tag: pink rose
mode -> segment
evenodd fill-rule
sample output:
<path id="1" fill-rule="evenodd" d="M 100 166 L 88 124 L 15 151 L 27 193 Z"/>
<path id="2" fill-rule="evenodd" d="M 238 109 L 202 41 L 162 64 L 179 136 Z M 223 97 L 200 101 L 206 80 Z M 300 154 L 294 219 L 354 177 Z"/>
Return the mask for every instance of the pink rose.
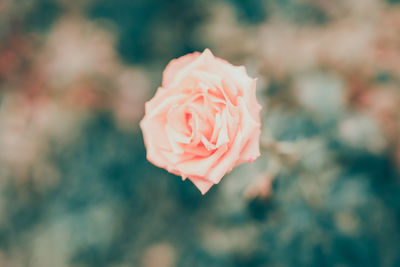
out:
<path id="1" fill-rule="evenodd" d="M 254 160 L 260 155 L 259 149 L 260 121 L 259 113 L 261 108 L 256 99 L 256 80 L 249 77 L 243 66 L 237 67 L 213 55 L 207 48 L 202 54 L 197 52 L 183 56 L 170 62 L 164 71 L 162 85 L 151 100 L 146 103 L 144 117 L 140 124 L 143 133 L 145 145 L 147 149 L 147 159 L 154 164 L 180 176 L 184 179 L 189 178 L 204 195 L 214 184 L 219 183 L 223 176 L 232 170 L 235 165 Z"/>

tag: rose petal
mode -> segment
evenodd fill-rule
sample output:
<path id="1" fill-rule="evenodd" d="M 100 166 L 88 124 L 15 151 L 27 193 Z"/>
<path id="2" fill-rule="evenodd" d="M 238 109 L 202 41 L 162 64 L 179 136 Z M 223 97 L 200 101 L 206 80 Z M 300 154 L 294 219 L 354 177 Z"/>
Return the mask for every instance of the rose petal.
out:
<path id="1" fill-rule="evenodd" d="M 242 148 L 243 142 L 242 134 L 239 130 L 236 138 L 229 151 L 218 161 L 216 163 L 214 166 L 206 176 L 208 180 L 209 180 L 216 184 L 219 183 L 222 178 L 226 173 L 230 172 L 235 165 L 236 163 L 239 159 L 239 154 Z"/>
<path id="2" fill-rule="evenodd" d="M 251 85 L 249 89 L 250 90 L 245 91 L 245 93 L 243 96 L 243 97 L 251 115 L 252 115 L 252 117 L 258 121 L 259 121 L 260 116 L 259 115 L 261 109 L 262 109 L 261 105 L 257 102 L 256 93 L 256 79 L 254 79 L 251 81 Z"/>
<path id="3" fill-rule="evenodd" d="M 219 131 L 216 147 L 218 147 L 229 142 L 228 132 L 228 128 L 227 123 L 228 125 L 227 116 L 227 111 L 225 108 L 223 112 L 222 111 L 221 122 L 221 130 Z"/>
<path id="4" fill-rule="evenodd" d="M 242 132 L 245 139 L 246 140 L 249 138 L 252 133 L 260 127 L 260 123 L 253 119 L 253 118 L 249 112 L 245 103 L 242 97 L 238 97 L 238 101 L 241 117 L 241 119 L 240 124 L 242 128 Z"/>
<path id="5" fill-rule="evenodd" d="M 240 163 L 248 162 L 248 161 L 252 162 L 253 161 L 260 156 L 259 140 L 261 132 L 258 128 L 249 139 L 249 140 L 243 148 L 241 153 L 240 154 Z"/>
<path id="6" fill-rule="evenodd" d="M 175 166 L 183 173 L 184 173 L 190 177 L 190 176 L 194 176 L 205 177 L 206 175 L 214 165 L 218 163 L 221 157 L 228 149 L 229 148 L 225 145 L 226 146 L 222 146 L 216 150 L 209 156 L 205 158 L 194 159 L 179 163 Z"/>
<path id="7" fill-rule="evenodd" d="M 195 69 L 200 68 L 203 66 L 208 66 L 215 58 L 214 56 L 209 49 L 205 49 L 203 53 L 200 56 L 196 57 L 193 61 L 181 68 L 179 72 L 175 74 L 173 80 L 169 85 L 170 87 L 174 87 L 178 84 L 186 77 L 190 77 L 190 73 L 195 70 Z"/>
<path id="8" fill-rule="evenodd" d="M 163 78 L 162 85 L 165 89 L 167 87 L 173 82 L 174 78 L 179 71 L 186 66 L 192 62 L 201 55 L 200 54 L 199 52 L 193 52 L 195 53 L 188 54 L 179 58 L 171 60 L 166 67 L 163 73 Z"/>
<path id="9" fill-rule="evenodd" d="M 163 129 L 160 128 L 161 125 L 154 121 L 149 120 L 146 118 L 140 122 L 140 126 L 142 130 L 143 134 L 144 141 L 147 151 L 147 159 L 155 165 L 163 168 L 168 165 L 169 161 L 167 157 L 166 159 L 159 151 L 161 149 L 170 149 L 168 146 L 168 137 L 164 134 Z M 156 132 L 160 133 L 158 138 L 153 138 L 152 132 Z"/>
<path id="10" fill-rule="evenodd" d="M 181 146 L 177 141 L 178 140 L 182 137 L 179 133 L 174 130 L 167 124 L 165 127 L 165 130 L 167 134 L 168 140 L 173 152 L 176 154 L 183 154 L 184 152 L 184 151 Z"/>
<path id="11" fill-rule="evenodd" d="M 211 142 L 215 142 L 218 136 L 218 134 L 220 131 L 222 123 L 221 122 L 221 117 L 220 113 L 217 113 L 215 116 L 214 127 L 212 135 L 210 140 Z"/>
<path id="12" fill-rule="evenodd" d="M 210 188 L 215 184 L 205 179 L 203 179 L 199 177 L 189 177 L 189 178 L 193 183 L 199 190 L 203 195 L 208 192 Z"/>
<path id="13" fill-rule="evenodd" d="M 172 96 L 166 97 L 161 101 L 163 102 L 156 106 L 153 106 L 153 101 L 159 100 L 156 97 L 151 100 L 147 102 L 146 101 L 145 107 L 147 115 L 150 118 L 154 117 L 158 115 L 162 115 L 165 116 L 173 104 L 178 104 L 184 99 L 188 97 L 184 95 L 176 95 Z"/>

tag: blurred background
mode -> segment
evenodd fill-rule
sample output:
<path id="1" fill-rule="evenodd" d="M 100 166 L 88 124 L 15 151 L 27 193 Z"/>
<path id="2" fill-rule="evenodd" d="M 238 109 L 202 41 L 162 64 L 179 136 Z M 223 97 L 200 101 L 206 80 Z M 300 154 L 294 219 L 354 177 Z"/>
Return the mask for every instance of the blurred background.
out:
<path id="1" fill-rule="evenodd" d="M 400 266 L 400 2 L 396 0 L 248 0 L 191 1 L 181 0 L 76 0 L 0 0 L 0 267 L 18 267 L 109 266 L 113 267 L 280 266 Z M 173 58 L 206 48 L 236 65 L 245 65 L 251 77 L 258 77 L 258 100 L 262 103 L 263 155 L 253 164 L 240 165 L 204 196 L 190 183 L 151 165 L 146 159 L 142 136 L 138 124 L 143 115 L 144 105 L 160 84 L 164 67 Z"/>

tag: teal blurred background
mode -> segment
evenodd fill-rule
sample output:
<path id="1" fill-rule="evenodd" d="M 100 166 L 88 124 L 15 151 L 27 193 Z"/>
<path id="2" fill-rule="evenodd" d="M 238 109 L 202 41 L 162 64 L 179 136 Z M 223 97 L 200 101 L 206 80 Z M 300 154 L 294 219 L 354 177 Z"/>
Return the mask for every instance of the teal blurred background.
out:
<path id="1" fill-rule="evenodd" d="M 1 0 L 0 5 L 0 266 L 17 267 L 110 266 L 114 267 L 281 266 L 400 266 L 400 3 L 396 0 L 381 1 L 377 0 L 248 0 L 191 1 L 179 0 L 76 0 Z M 262 156 L 253 163 L 239 166 L 203 197 L 192 184 L 148 163 L 138 123 L 143 115 L 145 103 L 160 85 L 162 72 L 170 59 L 206 49 L 236 65 L 245 65 L 251 77 L 258 77 L 258 99 L 262 106 Z"/>

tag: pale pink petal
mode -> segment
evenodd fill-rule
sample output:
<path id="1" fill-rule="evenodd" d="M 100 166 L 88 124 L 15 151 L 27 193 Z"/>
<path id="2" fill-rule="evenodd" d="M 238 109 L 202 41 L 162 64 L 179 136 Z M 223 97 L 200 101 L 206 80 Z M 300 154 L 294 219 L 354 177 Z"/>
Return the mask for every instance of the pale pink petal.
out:
<path id="1" fill-rule="evenodd" d="M 224 92 L 229 99 L 232 104 L 235 105 L 237 104 L 236 99 L 236 97 L 239 95 L 239 91 L 237 87 L 234 82 L 230 79 L 228 78 L 224 78 L 222 81 L 222 88 Z"/>
<path id="2" fill-rule="evenodd" d="M 145 118 L 140 122 L 140 126 L 142 130 L 144 141 L 147 151 L 147 159 L 151 162 L 157 166 L 164 168 L 169 164 L 169 160 L 159 153 L 160 149 L 164 150 L 166 149 L 170 149 L 168 145 L 168 139 L 161 128 L 160 129 L 161 125 L 153 121 L 151 121 Z M 153 134 L 158 132 L 159 134 L 156 138 Z"/>
<path id="3" fill-rule="evenodd" d="M 211 142 L 215 142 L 217 139 L 219 131 L 220 133 L 221 125 L 221 117 L 220 113 L 216 113 L 215 118 L 215 120 L 213 132 L 210 140 Z"/>
<path id="4" fill-rule="evenodd" d="M 154 98 L 150 101 L 146 102 L 146 104 L 145 104 L 147 116 L 150 118 L 154 117 L 158 115 L 162 115 L 165 117 L 173 104 L 178 104 L 184 99 L 188 97 L 184 95 L 173 95 L 175 96 L 171 96 L 164 98 L 164 101 L 157 106 L 153 108 L 152 106 L 152 102 Z"/>
<path id="5" fill-rule="evenodd" d="M 176 154 L 183 154 L 184 152 L 184 151 L 181 146 L 177 141 L 177 139 L 181 138 L 181 136 L 167 124 L 165 127 L 165 131 L 167 135 L 168 140 L 173 152 Z"/>
<path id="6" fill-rule="evenodd" d="M 203 195 L 208 192 L 210 188 L 215 184 L 211 182 L 205 179 L 204 179 L 197 177 L 188 177 L 199 190 Z"/>
<path id="7" fill-rule="evenodd" d="M 245 140 L 247 140 L 255 130 L 260 128 L 260 123 L 255 120 L 251 115 L 248 110 L 246 105 L 242 97 L 239 97 L 238 100 L 241 117 L 240 125 L 241 125 L 243 136 Z"/>
<path id="8" fill-rule="evenodd" d="M 194 158 L 194 159 L 179 163 L 175 166 L 183 173 L 184 173 L 189 176 L 194 176 L 205 177 L 206 175 L 214 165 L 218 163 L 222 155 L 228 150 L 228 146 L 222 146 L 219 148 L 209 156 L 204 158 Z"/>
<path id="9" fill-rule="evenodd" d="M 204 135 L 201 135 L 201 141 L 208 151 L 209 150 L 213 150 L 217 148 L 217 146 L 213 144 L 208 140 L 207 139 Z"/>
<path id="10" fill-rule="evenodd" d="M 262 109 L 261 105 L 257 102 L 256 93 L 256 79 L 254 79 L 251 81 L 251 85 L 249 89 L 245 91 L 245 93 L 243 96 L 243 97 L 251 115 L 252 115 L 252 117 L 258 121 L 259 121 L 260 116 L 259 115 L 261 109 Z"/>
<path id="11" fill-rule="evenodd" d="M 179 58 L 171 60 L 166 67 L 163 73 L 163 77 L 162 86 L 166 88 L 167 87 L 171 84 L 174 79 L 175 75 L 183 68 L 192 62 L 201 55 L 200 54 L 199 52 L 193 52 L 195 53 L 188 54 Z"/>
<path id="12" fill-rule="evenodd" d="M 252 162 L 260 156 L 260 154 L 259 141 L 261 132 L 260 129 L 257 129 L 250 138 L 246 145 L 243 148 L 241 153 L 240 154 L 240 163 L 248 162 L 248 161 Z"/>
<path id="13" fill-rule="evenodd" d="M 181 83 L 184 79 L 184 78 L 191 77 L 191 75 L 190 75 L 194 70 L 203 68 L 212 64 L 213 60 L 215 60 L 215 58 L 209 49 L 205 49 L 203 53 L 188 64 L 181 68 L 179 72 L 175 74 L 173 79 L 169 84 L 170 87 L 174 87 Z"/>
<path id="14" fill-rule="evenodd" d="M 243 140 L 241 132 L 239 131 L 233 144 L 229 151 L 222 157 L 216 163 L 214 166 L 206 176 L 209 180 L 216 184 L 220 182 L 220 181 L 224 175 L 232 170 L 232 169 L 236 164 L 240 157 L 240 152 L 242 148 L 243 144 Z"/>
<path id="15" fill-rule="evenodd" d="M 227 123 L 228 125 L 227 116 L 227 112 L 226 107 L 222 113 L 221 120 L 221 130 L 219 131 L 216 147 L 220 147 L 220 146 L 229 142 L 228 132 L 228 128 Z"/>

